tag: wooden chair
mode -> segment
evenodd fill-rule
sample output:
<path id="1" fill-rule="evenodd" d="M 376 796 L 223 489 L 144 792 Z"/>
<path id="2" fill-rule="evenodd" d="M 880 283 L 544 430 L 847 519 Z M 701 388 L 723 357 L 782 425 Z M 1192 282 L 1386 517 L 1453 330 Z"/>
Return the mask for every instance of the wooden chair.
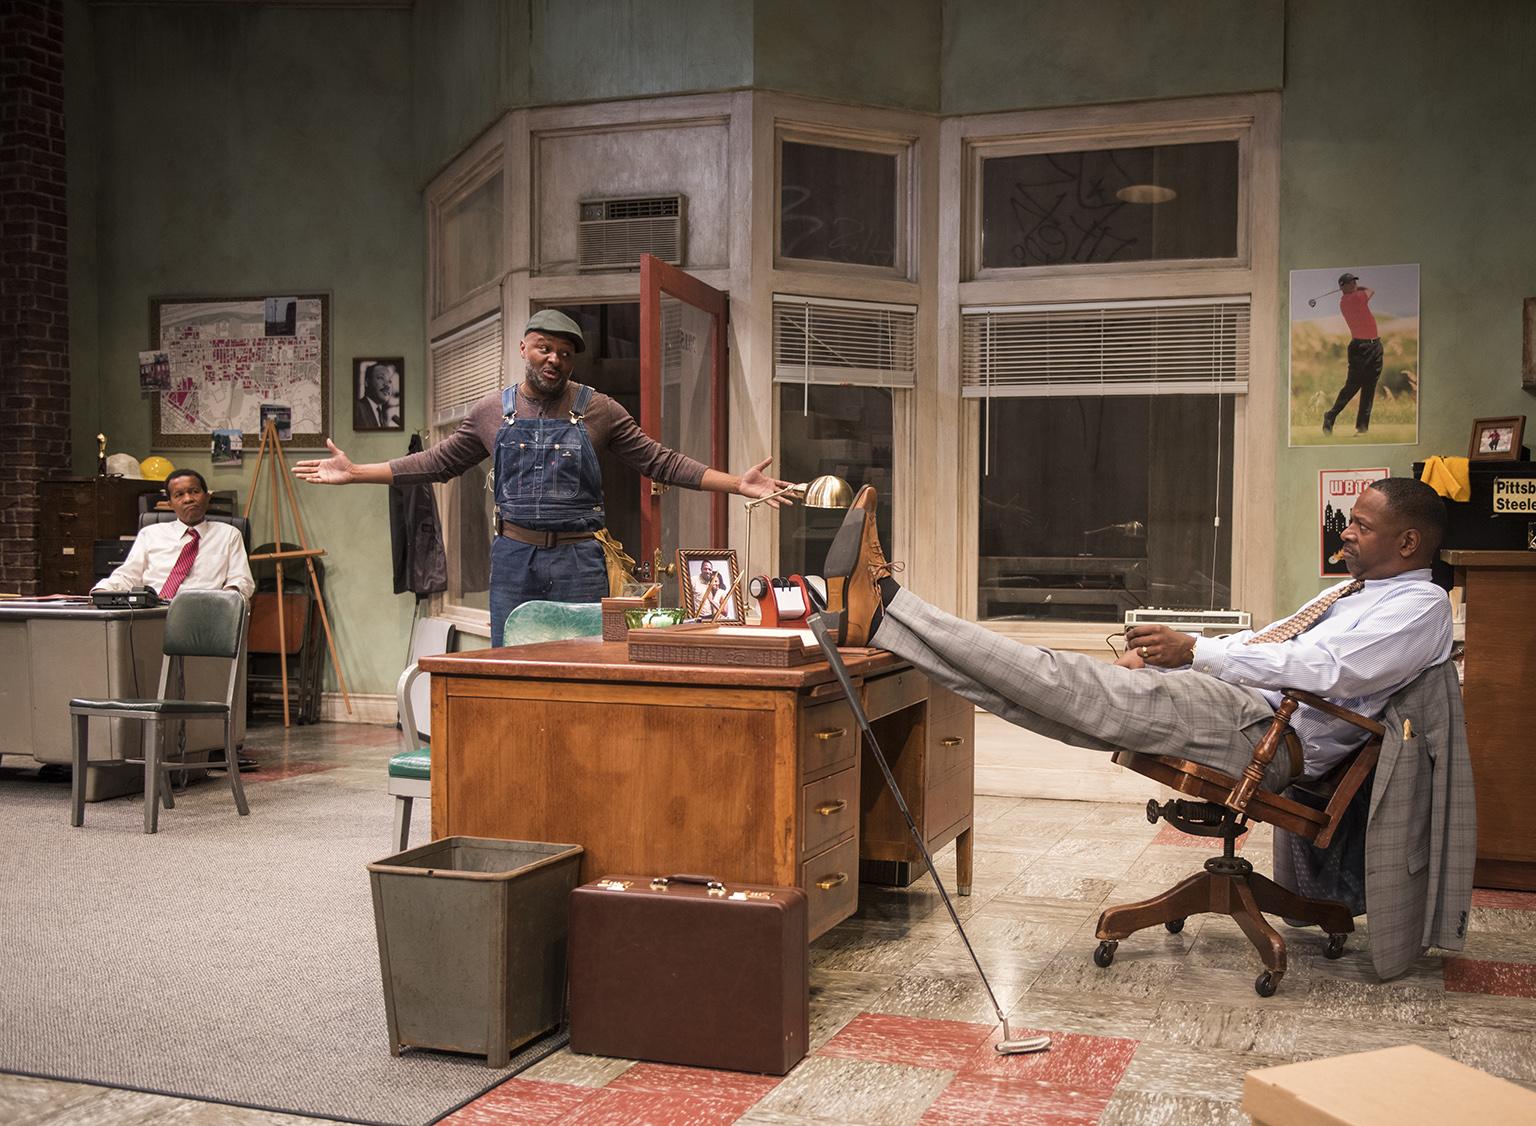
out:
<path id="1" fill-rule="evenodd" d="M 1160 924 L 1177 934 L 1190 914 L 1223 913 L 1232 917 L 1257 949 L 1265 967 L 1254 983 L 1259 996 L 1272 996 L 1286 970 L 1286 942 L 1263 917 L 1268 912 L 1294 923 L 1319 925 L 1329 937 L 1324 956 L 1333 959 L 1342 956 L 1347 935 L 1354 930 L 1351 913 L 1343 903 L 1300 896 L 1254 870 L 1251 862 L 1235 854 L 1235 842 L 1254 820 L 1293 832 L 1323 849 L 1329 845 L 1347 808 L 1373 771 L 1380 753 L 1384 728 L 1378 723 L 1307 692 L 1288 689 L 1273 721 L 1241 776 L 1236 778 L 1217 769 L 1171 756 L 1119 754 L 1115 761 L 1196 800 L 1148 801 L 1148 821 L 1163 819 L 1188 834 L 1221 838 L 1223 854 L 1206 860 L 1203 871 L 1189 877 L 1162 894 L 1140 902 L 1106 908 L 1100 915 L 1096 935 L 1101 940 L 1093 958 L 1098 967 L 1110 966 L 1119 942 L 1137 931 Z M 1290 729 L 1291 716 L 1302 703 L 1360 727 L 1368 736 L 1366 743 L 1321 779 L 1297 784 L 1321 801 L 1321 809 L 1260 788 L 1266 770 L 1283 744 L 1297 737 Z"/>

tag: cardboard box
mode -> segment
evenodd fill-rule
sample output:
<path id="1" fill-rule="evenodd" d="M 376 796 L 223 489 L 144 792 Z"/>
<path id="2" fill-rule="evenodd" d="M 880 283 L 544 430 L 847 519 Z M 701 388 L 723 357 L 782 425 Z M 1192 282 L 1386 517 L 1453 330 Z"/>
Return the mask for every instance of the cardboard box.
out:
<path id="1" fill-rule="evenodd" d="M 1401 1046 L 1374 1051 L 1326 1058 L 1250 1071 L 1244 1079 L 1242 1108 L 1258 1126 L 1449 1126 L 1456 1123 L 1536 1123 L 1536 1093 L 1418 1046 Z"/>

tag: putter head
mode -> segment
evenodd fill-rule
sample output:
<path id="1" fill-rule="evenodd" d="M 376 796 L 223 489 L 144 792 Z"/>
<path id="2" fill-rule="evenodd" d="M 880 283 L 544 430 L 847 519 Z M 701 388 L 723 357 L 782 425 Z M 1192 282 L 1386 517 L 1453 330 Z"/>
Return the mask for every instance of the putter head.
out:
<path id="1" fill-rule="evenodd" d="M 1308 303 L 1309 307 L 1316 307 L 1317 299 L 1313 298 L 1314 299 L 1308 299 Z"/>
<path id="2" fill-rule="evenodd" d="M 1047 1035 L 1013 1038 L 1006 1017 L 1002 1017 L 1003 1038 L 994 1046 L 996 1053 L 1005 1055 L 1025 1054 L 1048 1050 L 1051 1045 L 1051 1038 Z"/>

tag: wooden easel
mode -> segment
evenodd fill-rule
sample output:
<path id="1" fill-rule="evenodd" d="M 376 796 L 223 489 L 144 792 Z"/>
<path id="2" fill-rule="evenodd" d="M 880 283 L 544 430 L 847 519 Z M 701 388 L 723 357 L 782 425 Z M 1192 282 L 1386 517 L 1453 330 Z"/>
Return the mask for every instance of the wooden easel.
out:
<path id="1" fill-rule="evenodd" d="M 243 515 L 247 520 L 260 489 L 260 473 L 270 450 L 271 460 L 268 464 L 271 479 L 273 551 L 250 555 L 251 562 L 271 560 L 276 566 L 277 614 L 284 726 L 290 726 L 286 630 L 286 620 L 283 608 L 284 560 L 303 559 L 324 630 L 331 665 L 337 677 L 348 715 L 352 712 L 346 681 L 337 654 L 322 593 L 313 560 L 325 554 L 324 549 L 310 547 L 289 473 L 282 452 L 275 420 L 269 418 L 264 426 L 248 499 Z M 300 549 L 284 551 L 282 498 L 286 494 Z"/>

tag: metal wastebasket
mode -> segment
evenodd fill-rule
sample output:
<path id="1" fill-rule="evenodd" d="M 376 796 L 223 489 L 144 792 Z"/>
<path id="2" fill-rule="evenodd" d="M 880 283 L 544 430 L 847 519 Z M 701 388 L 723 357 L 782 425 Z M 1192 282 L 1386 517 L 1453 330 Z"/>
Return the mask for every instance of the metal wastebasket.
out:
<path id="1" fill-rule="evenodd" d="M 484 1054 L 490 1067 L 505 1067 L 513 1050 L 562 1023 L 564 1005 L 568 897 L 580 880 L 581 846 L 456 836 L 429 842 L 369 865 L 391 1051 L 397 1057 L 405 1046 Z"/>

